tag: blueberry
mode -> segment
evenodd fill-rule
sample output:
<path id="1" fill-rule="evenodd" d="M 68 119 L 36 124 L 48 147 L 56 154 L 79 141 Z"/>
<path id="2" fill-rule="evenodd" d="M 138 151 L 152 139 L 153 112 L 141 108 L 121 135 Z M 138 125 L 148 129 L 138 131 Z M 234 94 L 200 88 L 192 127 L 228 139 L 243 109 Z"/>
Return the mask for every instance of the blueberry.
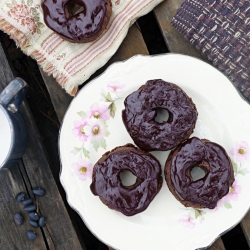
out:
<path id="1" fill-rule="evenodd" d="M 45 192 L 43 189 L 39 188 L 33 188 L 32 190 L 33 194 L 35 194 L 37 196 L 42 196 L 46 193 Z"/>
<path id="2" fill-rule="evenodd" d="M 37 228 L 39 227 L 37 222 L 32 220 L 30 220 L 29 223 L 32 227 Z"/>
<path id="3" fill-rule="evenodd" d="M 14 216 L 14 221 L 16 225 L 22 225 L 24 221 L 23 217 L 20 213 L 16 213 Z"/>
<path id="4" fill-rule="evenodd" d="M 42 215 L 39 219 L 38 223 L 39 225 L 39 227 L 43 227 L 44 226 L 46 222 L 44 217 Z"/>
<path id="5" fill-rule="evenodd" d="M 21 192 L 17 194 L 15 199 L 16 199 L 17 202 L 21 202 L 25 197 L 25 193 L 23 192 Z"/>
<path id="6" fill-rule="evenodd" d="M 27 238 L 31 240 L 37 239 L 35 238 L 37 237 L 35 232 L 31 230 L 27 230 L 26 233 Z"/>
<path id="7" fill-rule="evenodd" d="M 22 203 L 24 206 L 29 205 L 33 203 L 33 199 L 31 198 L 25 198 L 27 199 L 23 199 L 22 202 Z"/>
<path id="8" fill-rule="evenodd" d="M 39 215 L 35 212 L 29 212 L 28 215 L 29 218 L 34 221 L 38 221 L 39 219 Z"/>
<path id="9" fill-rule="evenodd" d="M 37 207 L 36 205 L 32 204 L 30 205 L 24 206 L 24 210 L 28 212 L 35 211 Z"/>

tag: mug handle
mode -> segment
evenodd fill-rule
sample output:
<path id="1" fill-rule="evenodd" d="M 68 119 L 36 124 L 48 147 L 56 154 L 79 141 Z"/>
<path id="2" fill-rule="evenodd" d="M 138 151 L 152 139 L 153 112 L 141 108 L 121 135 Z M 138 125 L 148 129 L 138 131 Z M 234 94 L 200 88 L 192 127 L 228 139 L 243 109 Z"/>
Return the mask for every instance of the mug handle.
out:
<path id="1" fill-rule="evenodd" d="M 18 77 L 17 77 L 8 84 L 5 88 L 0 95 L 0 104 L 7 108 L 7 109 L 13 113 L 15 113 L 18 111 L 21 104 L 26 94 L 28 89 L 28 85 L 27 84 L 24 80 Z"/>

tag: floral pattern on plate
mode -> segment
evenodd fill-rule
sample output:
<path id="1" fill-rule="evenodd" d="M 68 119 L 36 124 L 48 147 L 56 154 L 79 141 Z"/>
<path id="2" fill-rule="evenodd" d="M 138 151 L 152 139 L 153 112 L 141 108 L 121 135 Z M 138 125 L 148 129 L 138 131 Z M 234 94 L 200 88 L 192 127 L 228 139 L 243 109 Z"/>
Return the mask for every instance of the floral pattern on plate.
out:
<path id="1" fill-rule="evenodd" d="M 120 99 L 124 99 L 119 95 L 122 94 L 126 86 L 117 81 L 112 81 L 107 84 L 107 89 L 102 90 L 100 94 L 101 97 L 99 102 L 95 102 L 91 105 L 87 111 L 82 111 L 76 112 L 79 118 L 76 120 L 74 122 L 72 130 L 73 135 L 79 139 L 82 143 L 81 147 L 74 147 L 71 153 L 79 156 L 77 161 L 72 164 L 72 169 L 76 177 L 83 181 L 87 180 L 87 178 L 92 176 L 93 165 L 85 159 L 90 158 L 90 154 L 89 150 L 85 146 L 85 144 L 92 145 L 96 152 L 100 148 L 107 149 L 106 137 L 108 137 L 110 133 L 108 129 L 107 121 L 111 118 L 115 118 L 116 107 L 115 102 Z"/>
<path id="2" fill-rule="evenodd" d="M 93 196 L 89 188 L 90 180 L 82 181 L 75 176 L 71 164 L 80 162 L 80 153 L 74 154 L 70 153 L 76 147 L 83 145 L 89 151 L 90 159 L 83 156 L 81 157 L 93 165 L 107 151 L 117 146 L 133 142 L 123 125 L 120 113 L 124 109 L 123 100 L 115 101 L 115 115 L 113 119 L 110 115 L 110 109 L 108 109 L 109 119 L 105 121 L 110 134 L 104 138 L 108 146 L 106 150 L 101 147 L 96 151 L 89 139 L 82 141 L 72 134 L 75 120 L 82 120 L 77 113 L 82 110 L 87 114 L 91 106 L 95 103 L 106 103 L 108 107 L 113 102 L 106 102 L 109 98 L 108 91 L 112 99 L 128 95 L 142 86 L 147 80 L 159 78 L 173 82 L 183 88 L 197 106 L 200 123 L 206 127 L 201 131 L 199 125 L 195 128 L 193 136 L 214 141 L 223 146 L 228 152 L 236 146 L 235 142 L 243 139 L 250 145 L 249 127 L 247 123 L 249 119 L 250 107 L 239 95 L 228 79 L 213 67 L 197 59 L 177 54 L 168 54 L 159 56 L 137 56 L 124 62 L 114 64 L 102 75 L 83 87 L 77 96 L 73 99 L 67 112 L 64 117 L 59 139 L 59 146 L 62 168 L 60 179 L 66 191 L 69 204 L 79 213 L 90 230 L 102 241 L 113 248 L 124 250 L 134 249 L 134 242 L 140 242 L 137 250 L 165 250 L 167 243 L 168 249 L 175 250 L 184 249 L 188 250 L 199 249 L 210 246 L 218 236 L 238 223 L 250 208 L 250 174 L 243 175 L 238 173 L 236 177 L 236 183 L 241 189 L 236 188 L 238 198 L 237 202 L 230 199 L 231 209 L 227 209 L 223 206 L 213 213 L 208 210 L 201 211 L 189 210 L 181 205 L 171 194 L 165 183 L 161 190 L 147 209 L 138 215 L 127 217 L 103 205 L 98 197 Z M 236 162 L 239 170 L 250 169 L 249 161 L 245 160 L 241 164 L 230 152 L 230 157 Z M 154 156 L 159 159 L 163 168 L 169 152 L 155 152 Z M 112 84 L 108 87 L 107 83 L 117 82 L 121 82 L 119 90 L 124 88 L 122 84 L 126 84 L 126 91 L 116 94 L 111 91 L 117 89 Z M 197 225 L 189 225 L 193 223 Z"/>
<path id="3" fill-rule="evenodd" d="M 240 141 L 242 142 L 236 142 L 234 146 L 230 151 L 231 156 L 235 156 L 236 162 L 232 161 L 232 162 L 234 173 L 235 180 L 232 185 L 229 189 L 229 193 L 221 199 L 218 202 L 216 208 L 215 208 L 211 210 L 207 209 L 203 209 L 187 208 L 188 213 L 183 214 L 179 221 L 183 226 L 190 229 L 194 228 L 198 221 L 201 223 L 205 218 L 204 215 L 207 211 L 212 212 L 216 212 L 219 208 L 224 207 L 227 209 L 229 209 L 233 208 L 232 203 L 231 205 L 232 200 L 233 202 L 238 201 L 239 196 L 241 193 L 241 187 L 238 182 L 236 178 L 238 174 L 244 176 L 250 172 L 247 168 L 243 168 L 244 162 L 250 160 L 250 148 L 249 144 L 245 141 Z"/>

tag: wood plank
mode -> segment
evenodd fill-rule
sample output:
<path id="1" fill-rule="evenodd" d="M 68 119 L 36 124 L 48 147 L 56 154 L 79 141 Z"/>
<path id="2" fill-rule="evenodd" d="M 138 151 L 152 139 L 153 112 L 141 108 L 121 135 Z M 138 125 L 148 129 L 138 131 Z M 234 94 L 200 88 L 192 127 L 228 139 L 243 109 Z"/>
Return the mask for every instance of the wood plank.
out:
<path id="1" fill-rule="evenodd" d="M 240 225 L 241 223 L 241 227 L 244 233 L 246 239 L 250 249 L 250 210 L 245 216 L 241 222 Z"/>
<path id="2" fill-rule="evenodd" d="M 54 79 L 52 75 L 48 76 L 40 67 L 40 71 L 47 88 L 48 91 L 50 95 L 51 100 L 59 120 L 61 122 L 68 107 L 73 98 L 66 93 L 64 89 L 62 89 L 60 85 L 56 82 L 55 77 Z"/>
<path id="3" fill-rule="evenodd" d="M 123 42 L 117 51 L 114 55 L 105 66 L 98 70 L 91 78 L 92 79 L 101 73 L 111 64 L 116 61 L 121 61 L 127 59 L 132 56 L 138 54 L 148 54 L 148 51 L 141 34 L 136 24 L 136 22 L 129 30 L 127 35 Z M 43 78 L 50 95 L 52 103 L 54 107 L 58 117 L 59 121 L 62 121 L 64 115 L 72 99 L 59 85 L 53 77 L 49 76 L 40 69 Z"/>
<path id="4" fill-rule="evenodd" d="M 46 193 L 45 197 L 39 198 L 39 210 L 47 219 L 46 229 L 48 233 L 45 235 L 41 229 L 37 229 L 39 236 L 33 243 L 32 247 L 20 247 L 19 249 L 47 249 L 44 246 L 45 243 L 52 242 L 53 248 L 58 249 L 86 249 L 83 242 L 80 243 L 66 209 L 54 180 L 43 148 L 39 136 L 38 132 L 29 109 L 28 105 L 24 102 L 21 108 L 21 112 L 25 120 L 28 131 L 28 143 L 26 151 L 23 157 L 23 161 L 27 175 L 28 183 L 27 181 L 20 186 L 20 191 L 25 185 L 29 190 L 30 195 L 30 187 L 42 187 L 46 189 Z M 1 62 L 0 76 L 1 78 L 0 87 L 1 91 L 14 77 L 10 68 L 2 47 L 0 47 L 0 54 Z M 10 233 L 5 237 L 15 237 L 14 244 L 20 244 L 23 242 L 21 235 Z M 8 179 L 13 179 L 12 183 L 17 183 L 21 178 L 12 169 L 8 172 L 14 176 Z M 17 191 L 9 183 L 5 185 L 9 187 L 8 191 L 12 198 L 16 195 Z M 3 200 L 4 207 L 9 207 L 13 209 L 11 204 L 6 196 Z M 4 187 L 2 182 L 0 182 L 1 188 L 2 190 Z M 41 244 L 41 248 L 36 246 L 37 244 Z M 18 249 L 11 247 L 10 249 Z"/>
<path id="5" fill-rule="evenodd" d="M 225 250 L 225 248 L 223 242 L 221 238 L 219 238 L 208 248 L 206 249 L 209 250 Z"/>
<path id="6" fill-rule="evenodd" d="M 119 48 L 112 58 L 109 61 L 106 66 L 106 67 L 113 63 L 117 61 L 122 61 L 127 59 L 135 55 L 140 54 L 147 55 L 149 54 L 147 48 L 147 47 L 143 39 L 141 32 L 137 23 L 134 23 L 130 28 L 127 35 Z"/>
<path id="7" fill-rule="evenodd" d="M 15 202 L 15 195 L 22 191 L 26 191 L 25 184 L 22 178 L 22 176 L 19 170 L 18 164 L 10 169 L 2 169 L 0 175 L 1 198 L 0 199 L 0 250 L 15 249 L 36 249 L 47 250 L 44 240 L 39 229 L 34 230 L 38 236 L 35 241 L 31 241 L 26 238 L 26 230 L 30 229 L 30 226 L 28 224 L 28 218 L 26 213 L 23 209 L 22 204 Z M 25 221 L 23 225 L 19 226 L 16 225 L 13 220 L 13 215 L 19 211 L 23 216 Z"/>
<path id="8" fill-rule="evenodd" d="M 168 48 L 171 52 L 179 53 L 196 57 L 202 59 L 206 60 L 205 56 L 203 55 L 180 34 L 171 24 L 172 17 L 175 15 L 177 10 L 181 5 L 184 1 L 185 0 L 166 0 L 168 1 L 164 1 L 154 9 L 154 12 L 166 44 Z"/>

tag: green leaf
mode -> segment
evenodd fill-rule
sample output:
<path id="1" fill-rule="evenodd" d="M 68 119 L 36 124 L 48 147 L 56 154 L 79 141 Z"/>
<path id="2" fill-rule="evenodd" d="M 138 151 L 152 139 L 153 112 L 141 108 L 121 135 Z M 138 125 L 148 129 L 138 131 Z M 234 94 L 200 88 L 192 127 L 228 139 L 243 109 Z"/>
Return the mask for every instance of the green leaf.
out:
<path id="1" fill-rule="evenodd" d="M 39 28 L 44 28 L 45 26 L 43 23 L 39 22 L 37 24 Z"/>
<path id="2" fill-rule="evenodd" d="M 90 158 L 89 153 L 89 151 L 84 148 L 82 148 L 83 152 L 83 154 L 85 157 L 86 158 Z"/>
<path id="3" fill-rule="evenodd" d="M 105 149 L 106 149 L 107 146 L 106 141 L 104 138 L 100 143 L 101 147 Z"/>
<path id="4" fill-rule="evenodd" d="M 105 97 L 107 103 L 108 102 L 113 102 L 112 98 L 110 93 L 108 92 Z"/>
<path id="5" fill-rule="evenodd" d="M 81 150 L 81 148 L 75 147 L 74 146 L 74 150 L 77 152 L 80 152 Z"/>
<path id="6" fill-rule="evenodd" d="M 240 170 L 238 173 L 244 176 L 245 176 L 245 171 L 244 170 Z"/>
<path id="7" fill-rule="evenodd" d="M 230 209 L 232 208 L 231 204 L 229 202 L 225 202 L 227 203 L 224 203 L 225 208 Z"/>
<path id="8" fill-rule="evenodd" d="M 12 0 L 13 5 L 17 5 L 17 4 L 16 0 Z"/>
<path id="9" fill-rule="evenodd" d="M 36 33 L 41 34 L 41 31 L 38 27 Z"/>
<path id="10" fill-rule="evenodd" d="M 11 4 L 9 3 L 6 3 L 6 6 L 10 8 L 15 7 Z"/>
<path id="11" fill-rule="evenodd" d="M 76 113 L 81 117 L 85 117 L 86 115 L 87 114 L 83 111 L 80 111 Z"/>
<path id="12" fill-rule="evenodd" d="M 197 219 L 197 218 L 202 216 L 203 212 L 203 211 L 198 209 L 194 209 L 195 219 Z"/>
<path id="13" fill-rule="evenodd" d="M 201 212 L 199 210 L 195 209 L 195 219 L 197 219 L 200 215 L 201 217 Z"/>
<path id="14" fill-rule="evenodd" d="M 97 151 L 100 146 L 100 144 L 99 143 L 95 141 L 93 144 L 94 149 Z"/>
<path id="15" fill-rule="evenodd" d="M 233 172 L 237 174 L 238 172 L 238 166 L 236 162 L 232 161 L 233 169 L 235 171 Z"/>
<path id="16" fill-rule="evenodd" d="M 110 110 L 110 115 L 113 119 L 114 118 L 116 109 L 115 103 L 113 102 L 109 105 L 108 109 Z"/>

